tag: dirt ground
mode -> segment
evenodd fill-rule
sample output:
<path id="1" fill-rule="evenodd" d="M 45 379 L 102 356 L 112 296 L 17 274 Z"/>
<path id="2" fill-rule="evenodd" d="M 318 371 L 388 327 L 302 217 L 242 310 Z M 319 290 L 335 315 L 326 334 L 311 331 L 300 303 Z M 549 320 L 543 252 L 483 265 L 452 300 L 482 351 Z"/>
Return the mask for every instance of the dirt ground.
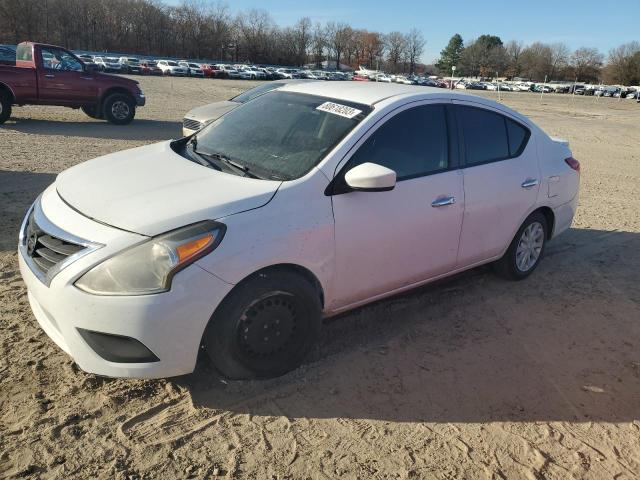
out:
<path id="1" fill-rule="evenodd" d="M 179 136 L 181 116 L 192 107 L 227 98 L 250 86 L 252 82 L 146 78 L 140 80 L 149 100 L 132 125 L 121 128 L 87 118 L 79 111 L 50 107 L 15 108 L 13 118 L 0 128 L 0 478 L 253 478 L 257 479 L 396 478 L 471 479 L 629 479 L 640 478 L 640 105 L 632 101 L 524 93 L 502 93 L 502 101 L 531 117 L 550 134 L 568 139 L 583 169 L 579 212 L 572 229 L 549 244 L 546 258 L 532 277 L 520 283 L 503 282 L 484 267 L 327 321 L 322 342 L 302 368 L 272 382 L 223 382 L 202 362 L 195 374 L 170 380 L 138 381 L 99 378 L 79 371 L 72 361 L 45 336 L 31 314 L 17 264 L 16 244 L 20 220 L 32 201 L 65 168 L 103 154 Z"/>

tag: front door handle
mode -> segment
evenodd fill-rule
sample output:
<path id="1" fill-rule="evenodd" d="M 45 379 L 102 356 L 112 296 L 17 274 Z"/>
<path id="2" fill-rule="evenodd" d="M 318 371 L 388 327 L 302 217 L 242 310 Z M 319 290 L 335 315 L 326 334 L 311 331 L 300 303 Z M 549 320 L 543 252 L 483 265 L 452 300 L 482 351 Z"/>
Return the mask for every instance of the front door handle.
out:
<path id="1" fill-rule="evenodd" d="M 55 78 L 55 75 L 51 74 L 45 74 L 45 76 L 44 74 L 45 78 Z"/>
<path id="2" fill-rule="evenodd" d="M 537 179 L 529 178 L 525 180 L 521 185 L 522 188 L 530 188 L 538 185 L 539 184 L 539 180 Z"/>
<path id="3" fill-rule="evenodd" d="M 431 206 L 435 208 L 440 207 L 451 205 L 455 204 L 455 197 L 450 196 L 452 197 L 442 197 L 438 198 L 431 203 Z"/>

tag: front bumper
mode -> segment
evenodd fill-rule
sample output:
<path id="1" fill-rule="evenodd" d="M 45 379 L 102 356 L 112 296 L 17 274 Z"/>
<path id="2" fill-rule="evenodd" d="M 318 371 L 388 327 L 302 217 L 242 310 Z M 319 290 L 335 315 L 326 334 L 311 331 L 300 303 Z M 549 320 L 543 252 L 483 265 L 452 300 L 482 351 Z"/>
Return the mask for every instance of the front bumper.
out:
<path id="1" fill-rule="evenodd" d="M 74 211 L 61 201 L 51 186 L 42 196 L 42 211 L 53 224 L 62 225 L 74 235 L 88 239 L 87 234 L 93 232 L 92 240 L 105 245 L 68 265 L 55 276 L 47 287 L 28 266 L 23 249 L 19 254 L 20 270 L 28 291 L 28 297 L 33 313 L 41 327 L 56 344 L 73 358 L 81 369 L 88 372 L 111 377 L 154 378 L 175 376 L 192 372 L 195 366 L 203 332 L 214 310 L 233 287 L 194 264 L 179 272 L 173 279 L 171 290 L 165 293 L 140 296 L 103 296 L 87 294 L 72 284 L 91 267 L 122 249 L 125 245 L 140 242 L 144 237 L 98 224 Z M 93 349 L 81 334 L 79 329 L 127 337 L 136 340 L 146 347 L 159 360 L 143 363 L 121 363 L 107 360 Z"/>
<path id="2" fill-rule="evenodd" d="M 135 96 L 136 100 L 136 105 L 139 107 L 141 107 L 145 105 L 146 103 L 146 96 L 143 94 L 138 94 Z"/>

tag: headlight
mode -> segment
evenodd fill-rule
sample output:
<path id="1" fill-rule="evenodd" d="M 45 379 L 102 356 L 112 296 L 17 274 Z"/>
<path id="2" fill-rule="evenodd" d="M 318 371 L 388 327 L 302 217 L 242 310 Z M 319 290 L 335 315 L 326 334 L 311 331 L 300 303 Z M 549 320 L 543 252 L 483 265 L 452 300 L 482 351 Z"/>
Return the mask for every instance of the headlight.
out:
<path id="1" fill-rule="evenodd" d="M 88 293 L 100 295 L 143 295 L 163 292 L 170 290 L 172 277 L 179 271 L 215 249 L 222 239 L 226 228 L 223 224 L 212 221 L 204 221 L 159 236 L 121 252 L 97 265 L 87 272 L 75 282 L 75 286 Z"/>

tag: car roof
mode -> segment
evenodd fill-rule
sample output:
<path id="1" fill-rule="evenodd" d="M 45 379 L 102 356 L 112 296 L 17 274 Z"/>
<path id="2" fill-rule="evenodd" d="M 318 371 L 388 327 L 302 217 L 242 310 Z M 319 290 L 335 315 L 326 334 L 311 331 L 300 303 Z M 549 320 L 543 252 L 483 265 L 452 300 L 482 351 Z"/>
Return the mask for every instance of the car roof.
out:
<path id="1" fill-rule="evenodd" d="M 298 83 L 285 86 L 280 90 L 316 95 L 368 105 L 372 105 L 388 98 L 408 94 L 442 94 L 444 90 L 433 87 L 419 87 L 412 85 L 397 84 L 391 83 L 369 82 L 338 83 L 328 82 L 311 82 L 309 83 Z"/>
<path id="2" fill-rule="evenodd" d="M 372 82 L 325 82 L 310 81 L 304 82 L 288 83 L 277 90 L 314 95 L 372 106 L 377 103 L 393 97 L 409 97 L 418 98 L 428 96 L 469 101 L 481 105 L 488 106 L 509 114 L 530 126 L 534 125 L 532 121 L 523 115 L 501 103 L 479 96 L 441 88 L 390 83 Z"/>

